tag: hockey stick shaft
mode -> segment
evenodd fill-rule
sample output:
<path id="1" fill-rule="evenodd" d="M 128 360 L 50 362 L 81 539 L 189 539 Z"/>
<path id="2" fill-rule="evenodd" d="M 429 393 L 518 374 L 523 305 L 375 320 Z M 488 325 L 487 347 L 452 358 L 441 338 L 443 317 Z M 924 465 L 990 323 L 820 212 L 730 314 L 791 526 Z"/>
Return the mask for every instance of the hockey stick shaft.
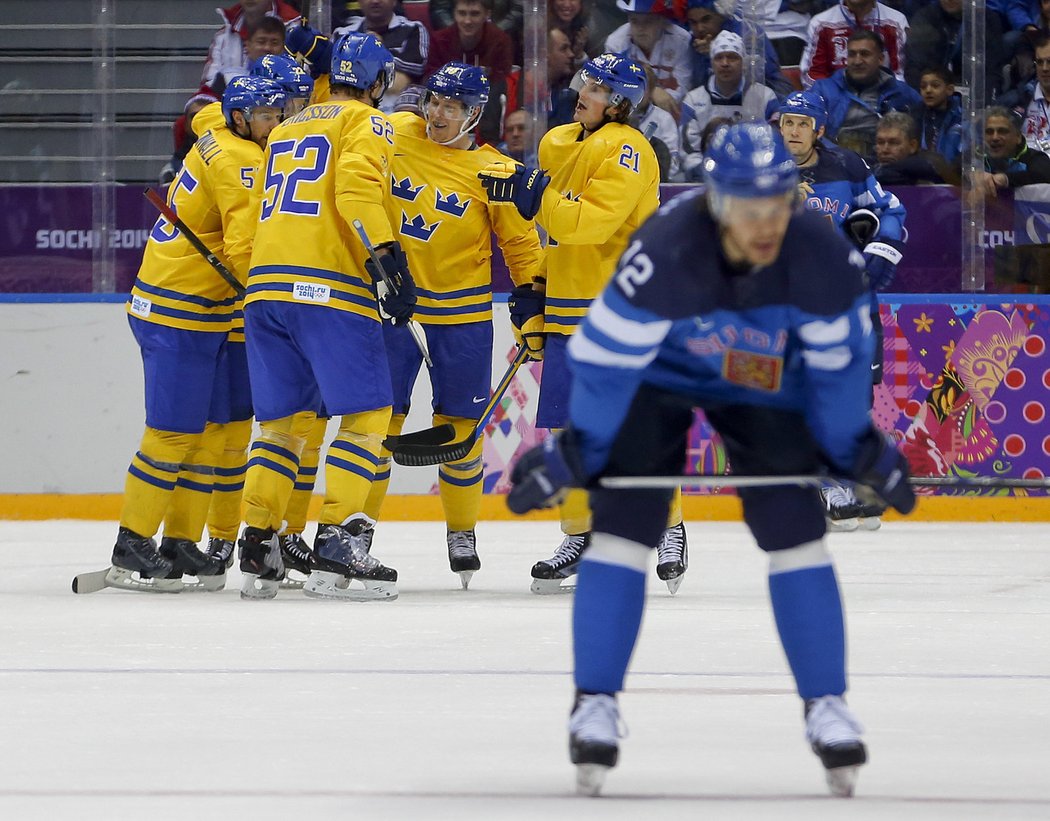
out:
<path id="1" fill-rule="evenodd" d="M 679 476 L 620 476 L 599 478 L 599 484 L 605 489 L 660 489 L 684 487 L 718 488 L 740 488 L 785 485 L 819 487 L 824 485 L 831 479 L 820 475 L 744 476 L 683 475 Z M 914 487 L 944 487 L 982 489 L 1050 489 L 1050 478 L 968 477 L 908 477 L 908 483 Z"/>
<path id="2" fill-rule="evenodd" d="M 396 289 L 386 274 L 376 250 L 369 238 L 363 225 L 360 220 L 354 219 L 352 224 L 374 265 L 378 274 L 389 289 L 396 293 Z M 416 320 L 410 319 L 406 325 L 428 368 L 433 368 L 433 363 L 429 354 L 422 328 Z"/>
<path id="3" fill-rule="evenodd" d="M 239 296 L 244 296 L 245 288 L 237 278 L 195 234 L 153 189 L 147 187 L 144 191 L 145 197 L 153 204 L 167 221 L 172 224 L 203 257 L 234 291 Z"/>
<path id="4" fill-rule="evenodd" d="M 415 434 L 408 434 L 386 444 L 391 451 L 394 461 L 399 464 L 411 466 L 424 466 L 438 464 L 464 458 L 472 448 L 483 431 L 489 419 L 506 392 L 519 368 L 529 357 L 527 345 L 521 345 L 511 363 L 494 390 L 490 399 L 472 430 L 464 440 L 447 444 L 412 443 L 410 437 L 425 439 L 432 431 L 437 432 L 440 428 L 421 431 Z"/>

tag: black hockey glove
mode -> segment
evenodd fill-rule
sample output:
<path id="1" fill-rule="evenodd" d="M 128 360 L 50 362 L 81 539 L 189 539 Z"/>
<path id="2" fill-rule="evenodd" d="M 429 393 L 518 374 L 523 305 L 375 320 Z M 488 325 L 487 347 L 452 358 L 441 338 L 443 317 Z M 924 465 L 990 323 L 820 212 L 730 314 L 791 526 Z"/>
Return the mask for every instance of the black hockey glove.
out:
<path id="1" fill-rule="evenodd" d="M 574 434 L 570 428 L 550 436 L 543 443 L 526 452 L 518 461 L 511 473 L 512 488 L 507 498 L 508 507 L 514 513 L 521 514 L 538 509 L 551 507 L 559 503 L 569 487 L 585 485 L 585 478 Z"/>
<path id="2" fill-rule="evenodd" d="M 853 474 L 857 484 L 855 489 L 859 500 L 866 505 L 889 505 L 904 515 L 910 513 L 915 508 L 916 498 L 908 481 L 909 467 L 906 459 L 897 449 L 894 442 L 873 427 L 863 441 L 855 461 Z"/>
<path id="3" fill-rule="evenodd" d="M 512 164 L 500 161 L 490 164 L 477 174 L 488 194 L 489 201 L 493 203 L 512 203 L 524 219 L 532 220 L 540 208 L 543 193 L 550 180 L 549 175 L 542 169 L 528 167 L 519 163 Z"/>
<path id="4" fill-rule="evenodd" d="M 378 257 L 383 269 L 378 271 L 371 257 L 365 261 L 365 268 L 375 284 L 380 315 L 384 318 L 391 319 L 395 326 L 405 326 L 412 318 L 417 300 L 416 290 L 405 255 L 399 244 L 395 242 L 387 246 L 390 253 Z"/>
<path id="5" fill-rule="evenodd" d="M 546 334 L 543 332 L 544 320 L 545 294 L 531 284 L 515 286 L 509 297 L 508 304 L 515 340 L 519 347 L 524 345 L 528 348 L 529 358 L 534 361 L 542 361 Z"/>

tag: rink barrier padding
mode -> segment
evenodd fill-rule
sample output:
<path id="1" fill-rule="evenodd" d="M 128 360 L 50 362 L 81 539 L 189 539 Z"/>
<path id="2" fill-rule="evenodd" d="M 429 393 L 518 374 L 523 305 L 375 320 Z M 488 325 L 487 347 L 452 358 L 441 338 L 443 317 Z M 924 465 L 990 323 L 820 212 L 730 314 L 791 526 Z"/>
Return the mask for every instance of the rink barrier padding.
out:
<path id="1" fill-rule="evenodd" d="M 919 521 L 1020 522 L 1050 522 L 1050 497 L 1004 497 L 968 496 L 923 496 L 910 519 Z M 52 494 L 0 494 L 0 520 L 21 520 L 73 519 L 115 521 L 119 517 L 123 497 L 119 494 L 56 495 Z M 439 496 L 402 494 L 387 496 L 381 518 L 389 521 L 440 521 L 444 519 Z M 732 495 L 683 496 L 683 515 L 688 522 L 741 520 L 739 501 Z M 511 514 L 502 495 L 486 495 L 482 501 L 480 520 L 485 521 L 528 520 L 557 520 L 557 510 L 537 512 L 520 518 Z M 323 498 L 316 494 L 311 501 L 309 519 L 315 523 Z M 899 521 L 905 518 L 890 510 L 883 518 L 887 521 Z"/>

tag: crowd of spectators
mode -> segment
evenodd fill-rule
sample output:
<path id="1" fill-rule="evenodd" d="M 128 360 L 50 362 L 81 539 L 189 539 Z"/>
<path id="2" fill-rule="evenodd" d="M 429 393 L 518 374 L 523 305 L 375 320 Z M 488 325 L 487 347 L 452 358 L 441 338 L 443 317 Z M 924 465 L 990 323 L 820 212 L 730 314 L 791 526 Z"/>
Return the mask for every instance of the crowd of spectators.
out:
<path id="1" fill-rule="evenodd" d="M 696 181 L 711 124 L 747 119 L 778 120 L 780 101 L 795 89 L 808 88 L 821 94 L 829 110 L 825 138 L 859 153 L 886 185 L 959 182 L 964 135 L 962 114 L 964 13 L 962 0 L 547 0 L 547 88 L 522 71 L 525 16 L 522 0 L 339 0 L 332 4 L 333 31 L 368 30 L 378 34 L 396 58 L 397 80 L 383 103 L 388 111 L 397 107 L 399 91 L 411 91 L 450 59 L 485 67 L 492 85 L 491 99 L 477 131 L 478 140 L 499 145 L 516 157 L 523 157 L 534 139 L 531 120 L 521 111 L 542 101 L 548 127 L 571 121 L 576 101 L 569 81 L 585 60 L 605 51 L 625 54 L 645 65 L 651 89 L 632 122 L 655 143 L 663 181 Z M 990 196 L 1016 173 L 1001 170 L 1004 160 L 1025 167 L 1024 179 L 1037 178 L 1049 166 L 1031 155 L 1050 151 L 1050 0 L 987 0 L 985 18 L 985 100 L 1021 139 L 1013 156 L 1002 157 L 1003 146 L 1014 144 L 997 136 L 994 150 L 987 129 L 976 131 L 988 160 L 985 187 Z M 252 58 L 284 48 L 284 34 L 301 24 L 300 4 L 291 0 L 245 0 L 219 12 L 223 21 L 208 53 L 199 90 L 176 125 L 175 168 L 194 138 L 190 124 L 195 109 L 220 96 L 228 79 L 246 72 Z M 742 19 L 737 7 L 747 8 L 750 19 Z M 532 100 L 538 87 L 546 100 Z"/>

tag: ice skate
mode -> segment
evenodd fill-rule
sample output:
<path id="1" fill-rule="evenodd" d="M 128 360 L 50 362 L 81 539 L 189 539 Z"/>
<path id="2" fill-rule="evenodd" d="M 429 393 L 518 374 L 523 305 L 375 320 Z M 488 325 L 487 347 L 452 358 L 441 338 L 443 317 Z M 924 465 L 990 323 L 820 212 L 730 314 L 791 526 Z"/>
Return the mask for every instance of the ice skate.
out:
<path id="1" fill-rule="evenodd" d="M 851 532 L 858 529 L 861 507 L 857 501 L 851 489 L 845 486 L 834 484 L 820 488 L 825 507 L 825 515 L 829 532 Z"/>
<path id="2" fill-rule="evenodd" d="M 196 591 L 211 592 L 221 591 L 225 587 L 226 569 L 225 561 L 201 552 L 191 540 L 165 537 L 161 540 L 160 553 L 172 564 L 172 570 L 163 578 L 157 578 L 155 584 L 160 592 Z M 184 577 L 192 577 L 187 582 Z"/>
<path id="3" fill-rule="evenodd" d="M 867 761 L 866 749 L 859 737 L 863 729 L 850 710 L 842 697 L 829 695 L 807 701 L 805 706 L 806 728 L 806 737 L 825 768 L 826 780 L 831 794 L 840 797 L 849 797 L 853 795 L 859 767 Z"/>
<path id="4" fill-rule="evenodd" d="M 875 531 L 881 527 L 881 516 L 885 511 L 885 507 L 877 504 L 872 505 L 861 503 L 858 518 L 858 525 L 860 530 Z"/>
<path id="5" fill-rule="evenodd" d="M 239 542 L 240 553 L 239 558 L 240 569 L 244 578 L 240 594 L 242 599 L 258 600 L 275 598 L 285 574 L 278 538 L 275 531 L 246 526 Z"/>
<path id="6" fill-rule="evenodd" d="M 569 722 L 570 744 L 570 759 L 577 768 L 576 784 L 577 792 L 582 795 L 597 796 L 602 788 L 607 771 L 616 765 L 618 758 L 618 741 L 621 736 L 620 718 L 615 695 L 578 693 Z"/>
<path id="7" fill-rule="evenodd" d="M 215 537 L 211 537 L 209 541 L 206 554 L 217 561 L 223 562 L 228 570 L 232 566 L 234 558 L 234 553 L 235 545 L 233 541 Z"/>
<path id="8" fill-rule="evenodd" d="M 350 518 L 344 525 L 327 524 L 320 527 L 314 546 L 314 567 L 302 591 L 309 597 L 351 601 L 394 600 L 398 595 L 396 570 L 384 566 L 364 548 L 371 542 L 368 536 L 375 524 L 368 517 L 361 515 Z"/>
<path id="9" fill-rule="evenodd" d="M 476 571 L 480 569 L 481 563 L 476 550 L 476 539 L 474 531 L 448 531 L 447 536 L 448 555 L 450 568 L 453 572 L 458 574 L 464 590 L 468 589 L 469 582 Z"/>
<path id="10" fill-rule="evenodd" d="M 302 589 L 314 568 L 314 556 L 300 533 L 284 534 L 279 537 L 282 560 L 285 567 L 285 577 L 281 582 L 280 587 L 287 589 Z"/>
<path id="11" fill-rule="evenodd" d="M 532 577 L 531 592 L 543 595 L 575 591 L 575 582 L 573 578 L 578 570 L 578 564 L 583 551 L 589 546 L 591 536 L 589 532 L 575 535 L 566 535 L 552 558 L 535 563 L 531 572 Z M 567 584 L 562 584 L 566 580 L 572 580 Z"/>
<path id="12" fill-rule="evenodd" d="M 73 583 L 74 592 L 85 593 L 106 587 L 143 592 L 167 592 L 157 586 L 157 580 L 163 580 L 172 570 L 172 563 L 159 552 L 155 541 L 151 538 L 143 537 L 121 526 L 112 554 L 111 565 L 99 579 L 101 571 L 76 577 Z"/>
<path id="13" fill-rule="evenodd" d="M 688 565 L 688 553 L 687 538 L 684 523 L 665 529 L 657 546 L 657 566 L 656 570 L 658 578 L 666 583 L 669 591 L 674 596 L 681 584 Z"/>

